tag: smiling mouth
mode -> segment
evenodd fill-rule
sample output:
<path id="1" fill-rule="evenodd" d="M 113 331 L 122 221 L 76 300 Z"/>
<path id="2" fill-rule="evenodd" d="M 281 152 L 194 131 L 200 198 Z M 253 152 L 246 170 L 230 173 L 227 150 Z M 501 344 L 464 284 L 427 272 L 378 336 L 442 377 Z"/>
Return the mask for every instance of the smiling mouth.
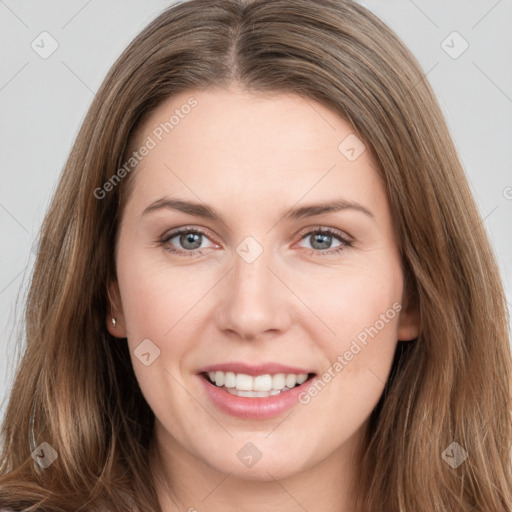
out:
<path id="1" fill-rule="evenodd" d="M 315 373 L 301 374 L 266 374 L 253 377 L 245 374 L 229 372 L 204 372 L 200 374 L 208 383 L 226 392 L 239 397 L 261 398 L 278 395 L 300 386 L 312 379 L 316 375 Z"/>

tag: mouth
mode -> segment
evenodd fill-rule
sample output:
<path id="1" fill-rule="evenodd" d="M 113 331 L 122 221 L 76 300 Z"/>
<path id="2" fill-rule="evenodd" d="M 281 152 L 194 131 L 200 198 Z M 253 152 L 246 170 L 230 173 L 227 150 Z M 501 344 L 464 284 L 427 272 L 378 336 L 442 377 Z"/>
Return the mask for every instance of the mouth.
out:
<path id="1" fill-rule="evenodd" d="M 199 375 L 211 385 L 225 392 L 235 396 L 247 398 L 265 398 L 284 394 L 289 391 L 303 385 L 315 377 L 316 373 L 289 374 L 281 373 L 269 374 L 265 374 L 253 376 L 247 374 L 230 372 L 216 371 L 203 372 Z"/>

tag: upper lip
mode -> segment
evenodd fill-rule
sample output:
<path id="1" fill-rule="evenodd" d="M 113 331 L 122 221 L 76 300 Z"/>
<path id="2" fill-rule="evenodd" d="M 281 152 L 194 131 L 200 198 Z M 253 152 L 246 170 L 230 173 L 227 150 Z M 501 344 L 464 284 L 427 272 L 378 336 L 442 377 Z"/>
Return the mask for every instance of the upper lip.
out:
<path id="1" fill-rule="evenodd" d="M 201 369 L 198 373 L 206 373 L 216 371 L 239 373 L 255 376 L 267 374 L 277 374 L 281 373 L 286 374 L 298 374 L 296 375 L 313 373 L 307 369 L 270 362 L 253 365 L 241 362 L 227 362 L 207 366 Z"/>

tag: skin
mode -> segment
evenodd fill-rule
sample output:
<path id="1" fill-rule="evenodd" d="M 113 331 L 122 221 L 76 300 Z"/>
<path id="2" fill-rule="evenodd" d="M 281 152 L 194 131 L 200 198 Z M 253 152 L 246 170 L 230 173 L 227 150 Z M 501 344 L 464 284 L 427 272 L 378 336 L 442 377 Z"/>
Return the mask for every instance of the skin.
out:
<path id="1" fill-rule="evenodd" d="M 276 362 L 307 368 L 321 377 L 349 347 L 356 336 L 405 298 L 403 276 L 387 194 L 369 149 L 351 162 L 337 147 L 354 129 L 322 104 L 292 94 L 254 95 L 234 85 L 224 90 L 189 91 L 166 100 L 143 124 L 137 140 L 139 147 L 156 127 L 194 95 L 199 104 L 141 161 L 134 174 L 133 188 L 122 214 L 116 256 L 117 280 L 110 285 L 116 328 L 107 317 L 108 330 L 115 336 L 128 339 L 135 374 L 142 391 L 156 418 L 151 461 L 163 510 L 293 512 L 306 510 L 321 512 L 352 511 L 348 487 L 359 459 L 363 433 L 388 379 L 397 340 L 412 340 L 418 336 L 418 314 L 401 309 L 337 375 L 306 405 L 298 404 L 278 417 L 265 420 L 249 420 L 232 417 L 217 409 L 202 389 L 197 373 L 205 365 L 229 361 Z M 208 204 L 221 215 L 224 223 L 165 208 L 141 215 L 147 206 L 164 196 Z M 284 210 L 340 198 L 360 204 L 371 212 L 371 216 L 353 208 L 300 219 L 282 219 Z M 204 253 L 194 257 L 170 253 L 166 248 L 193 252 L 178 235 L 163 245 L 157 241 L 176 227 L 202 228 L 208 235 L 199 239 Z M 254 261 L 248 264 L 235 250 L 248 235 L 257 240 L 264 252 Z M 150 366 L 143 365 L 133 353 L 143 339 L 149 339 L 161 352 Z M 354 241 L 337 254 L 324 254 L 344 244 L 335 236 L 319 241 L 310 232 L 316 228 L 331 228 Z M 236 454 L 248 441 L 256 445 L 263 457 L 250 469 L 240 462 Z"/>

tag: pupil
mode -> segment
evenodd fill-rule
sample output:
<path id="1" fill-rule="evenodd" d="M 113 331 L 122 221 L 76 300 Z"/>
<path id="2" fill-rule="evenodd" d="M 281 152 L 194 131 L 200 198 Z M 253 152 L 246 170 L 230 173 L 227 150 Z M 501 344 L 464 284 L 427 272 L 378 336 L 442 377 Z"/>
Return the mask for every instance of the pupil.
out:
<path id="1" fill-rule="evenodd" d="M 316 234 L 311 236 L 313 240 L 311 244 L 314 249 L 326 249 L 330 247 L 330 243 L 331 235 L 321 234 Z M 315 244 L 318 240 L 321 246 L 322 247 L 315 247 Z"/>
<path id="2" fill-rule="evenodd" d="M 197 233 L 188 233 L 186 234 L 182 234 L 180 238 L 180 242 L 184 248 L 191 249 L 197 249 L 201 244 L 201 239 L 202 235 Z M 192 244 L 192 246 L 191 246 L 187 244 Z"/>

